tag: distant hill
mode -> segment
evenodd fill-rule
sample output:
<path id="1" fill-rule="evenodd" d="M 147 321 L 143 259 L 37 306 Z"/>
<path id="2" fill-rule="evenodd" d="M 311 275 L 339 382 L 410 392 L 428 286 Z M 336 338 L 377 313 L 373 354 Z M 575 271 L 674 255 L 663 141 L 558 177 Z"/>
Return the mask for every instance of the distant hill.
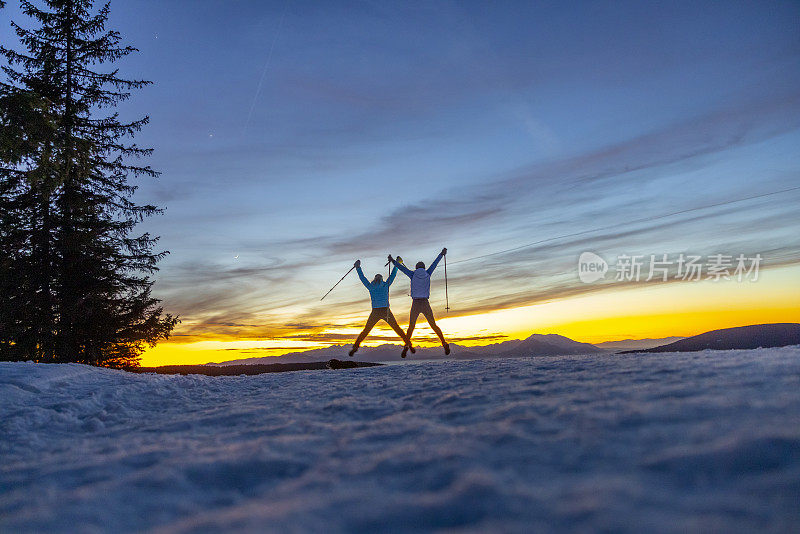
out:
<path id="1" fill-rule="evenodd" d="M 620 353 L 653 352 L 680 352 L 699 351 L 708 349 L 717 350 L 748 349 L 776 347 L 800 344 L 800 323 L 776 323 L 774 324 L 762 324 L 716 330 L 679 340 L 675 342 L 644 350 L 634 350 L 624 351 Z"/>
<path id="2" fill-rule="evenodd" d="M 591 344 L 578 342 L 566 337 L 555 334 L 533 334 L 503 354 L 516 356 L 543 355 L 582 354 L 600 353 L 605 351 Z"/>
<path id="3" fill-rule="evenodd" d="M 535 334 L 523 340 L 514 340 L 488 345 L 467 347 L 451 343 L 451 354 L 446 357 L 441 346 L 418 348 L 415 354 L 408 354 L 408 360 L 433 359 L 469 359 L 503 357 L 538 356 L 603 353 L 607 352 L 587 343 L 581 343 L 560 335 L 552 334 Z M 307 363 L 334 359 L 347 359 L 351 345 L 339 345 L 282 355 L 231 360 L 207 365 L 232 365 L 276 363 Z M 401 360 L 400 354 L 402 347 L 398 344 L 386 344 L 375 347 L 361 347 L 355 356 L 360 361 L 374 362 L 397 361 Z"/>
<path id="4" fill-rule="evenodd" d="M 684 337 L 674 336 L 662 338 L 629 339 L 614 341 L 610 341 L 593 344 L 599 348 L 612 351 L 633 350 L 644 350 L 668 344 L 684 339 Z"/>

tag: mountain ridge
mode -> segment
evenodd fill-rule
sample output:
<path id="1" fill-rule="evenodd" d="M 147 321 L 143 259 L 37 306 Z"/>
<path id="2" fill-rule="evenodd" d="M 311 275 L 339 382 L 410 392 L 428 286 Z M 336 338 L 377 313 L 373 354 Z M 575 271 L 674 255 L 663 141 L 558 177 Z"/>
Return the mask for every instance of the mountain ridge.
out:
<path id="1" fill-rule="evenodd" d="M 648 352 L 690 352 L 706 350 L 739 350 L 778 347 L 792 345 L 800 345 L 800 323 L 767 323 L 714 330 L 693 336 L 668 344 L 643 350 L 631 350 L 618 352 L 621 354 L 626 354 Z"/>

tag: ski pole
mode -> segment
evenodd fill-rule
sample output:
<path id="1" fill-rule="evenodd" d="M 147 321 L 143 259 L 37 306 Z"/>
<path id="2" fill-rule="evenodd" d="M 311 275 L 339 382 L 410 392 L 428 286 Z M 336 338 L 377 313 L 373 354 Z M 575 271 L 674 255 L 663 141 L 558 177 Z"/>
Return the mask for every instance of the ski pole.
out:
<path id="1" fill-rule="evenodd" d="M 446 255 L 445 253 L 443 260 L 444 258 L 444 270 L 445 278 L 446 300 L 446 312 L 449 313 L 449 301 L 447 275 L 447 264 Z"/>
<path id="2" fill-rule="evenodd" d="M 337 286 L 354 268 L 355 270 L 355 264 L 354 266 L 350 268 L 346 274 L 325 294 L 320 300 L 322 300 Z"/>

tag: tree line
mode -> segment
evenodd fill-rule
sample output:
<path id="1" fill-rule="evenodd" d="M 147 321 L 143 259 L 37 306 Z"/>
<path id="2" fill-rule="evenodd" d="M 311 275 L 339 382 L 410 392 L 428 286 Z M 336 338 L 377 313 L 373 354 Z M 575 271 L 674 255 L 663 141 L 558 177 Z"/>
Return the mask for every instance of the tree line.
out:
<path id="1" fill-rule="evenodd" d="M 0 360 L 32 360 L 40 362 L 76 362 L 119 367 L 136 365 L 145 348 L 167 338 L 179 319 L 165 312 L 151 292 L 156 265 L 168 252 L 154 250 L 159 238 L 134 231 L 138 222 L 161 211 L 157 206 L 137 204 L 133 198 L 136 188 L 131 180 L 157 177 L 159 173 L 141 161 L 153 151 L 134 144 L 133 138 L 148 122 L 148 117 L 125 122 L 113 108 L 136 90 L 152 82 L 123 78 L 112 64 L 137 50 L 123 44 L 119 32 L 107 28 L 110 4 L 95 7 L 92 0 L 45 0 L 38 4 L 25 0 L 19 2 L 26 20 L 10 23 L 20 43 L 0 47 L 4 80 L 0 81 L 0 303 Z"/>

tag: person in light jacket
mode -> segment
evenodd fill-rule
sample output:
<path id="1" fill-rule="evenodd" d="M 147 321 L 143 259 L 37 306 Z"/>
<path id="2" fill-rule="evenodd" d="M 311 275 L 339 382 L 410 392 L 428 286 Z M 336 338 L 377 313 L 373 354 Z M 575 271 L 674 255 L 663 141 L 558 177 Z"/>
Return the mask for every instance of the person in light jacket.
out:
<path id="1" fill-rule="evenodd" d="M 441 252 L 427 270 L 423 261 L 418 262 L 413 272 L 389 254 L 388 259 L 394 266 L 408 276 L 411 280 L 411 293 L 412 301 L 408 329 L 406 334 L 408 341 L 402 352 L 401 356 L 405 359 L 409 346 L 414 353 L 410 340 L 418 317 L 420 313 L 424 315 L 429 325 L 440 339 L 446 355 L 450 354 L 449 344 L 445 340 L 441 329 L 437 326 L 432 309 L 429 302 L 430 290 L 430 279 L 439 262 L 447 254 L 447 249 L 443 248 Z"/>
<path id="2" fill-rule="evenodd" d="M 379 320 L 385 320 L 405 343 L 402 354 L 404 358 L 409 348 L 413 354 L 416 350 L 410 346 L 410 341 L 394 317 L 389 306 L 389 289 L 397 273 L 397 266 L 392 271 L 388 280 L 384 282 L 381 274 L 376 274 L 371 282 L 363 274 L 360 259 L 353 264 L 362 283 L 370 293 L 372 311 L 363 330 L 357 338 L 348 355 L 352 357 L 359 348 L 361 343 Z"/>

